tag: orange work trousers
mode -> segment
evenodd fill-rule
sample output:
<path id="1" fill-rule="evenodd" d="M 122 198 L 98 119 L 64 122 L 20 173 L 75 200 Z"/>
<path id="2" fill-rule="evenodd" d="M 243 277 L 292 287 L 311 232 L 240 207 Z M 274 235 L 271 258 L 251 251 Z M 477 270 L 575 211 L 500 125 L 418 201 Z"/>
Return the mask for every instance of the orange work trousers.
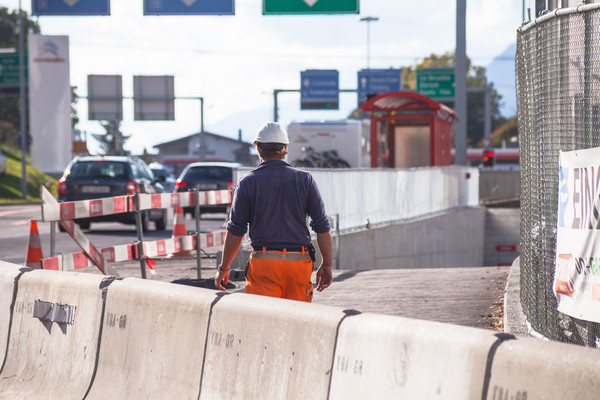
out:
<path id="1" fill-rule="evenodd" d="M 313 295 L 313 286 L 311 279 L 313 263 L 308 252 L 292 253 L 273 251 L 262 251 L 260 252 L 252 252 L 246 270 L 246 293 L 302 301 L 311 302 Z"/>

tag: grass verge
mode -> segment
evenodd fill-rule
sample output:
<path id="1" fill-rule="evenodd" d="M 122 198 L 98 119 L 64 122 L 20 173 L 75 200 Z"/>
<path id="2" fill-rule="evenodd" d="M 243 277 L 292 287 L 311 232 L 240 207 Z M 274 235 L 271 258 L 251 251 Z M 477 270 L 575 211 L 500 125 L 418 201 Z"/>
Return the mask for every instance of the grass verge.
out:
<path id="1" fill-rule="evenodd" d="M 22 172 L 21 157 L 21 151 L 3 147 L 2 150 L 6 156 L 7 160 L 7 171 L 4 177 L 0 177 L 0 204 L 40 204 L 40 186 L 52 182 L 51 189 L 52 194 L 56 197 L 56 184 L 57 180 L 48 175 L 41 172 L 30 164 L 30 158 L 27 156 L 26 165 L 27 184 L 26 189 L 26 197 L 22 198 L 21 181 Z"/>

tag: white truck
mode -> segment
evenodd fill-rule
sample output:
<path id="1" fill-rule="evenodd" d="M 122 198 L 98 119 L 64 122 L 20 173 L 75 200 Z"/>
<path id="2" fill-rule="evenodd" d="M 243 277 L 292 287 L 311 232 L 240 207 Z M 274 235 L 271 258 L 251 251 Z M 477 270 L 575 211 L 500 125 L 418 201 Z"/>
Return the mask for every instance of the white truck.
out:
<path id="1" fill-rule="evenodd" d="M 293 122 L 288 125 L 289 140 L 287 161 L 292 165 L 310 167 L 331 167 L 331 165 L 321 165 L 319 160 L 322 155 L 332 151 L 336 152 L 339 159 L 346 161 L 342 165 L 353 168 L 370 168 L 370 120 L 347 120 Z M 311 165 L 311 160 L 316 161 L 316 165 Z M 301 160 L 309 160 L 304 164 Z"/>

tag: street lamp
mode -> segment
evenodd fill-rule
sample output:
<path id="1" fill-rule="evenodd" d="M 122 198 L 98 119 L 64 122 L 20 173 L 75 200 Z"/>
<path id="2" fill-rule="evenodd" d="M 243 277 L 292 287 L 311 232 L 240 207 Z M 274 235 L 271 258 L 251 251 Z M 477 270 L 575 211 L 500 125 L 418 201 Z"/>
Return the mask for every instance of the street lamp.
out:
<path id="1" fill-rule="evenodd" d="M 378 17 L 367 16 L 369 17 L 364 17 L 360 18 L 361 23 L 362 22 L 367 22 L 367 70 L 370 69 L 370 23 L 373 22 L 380 20 L 379 19 Z"/>

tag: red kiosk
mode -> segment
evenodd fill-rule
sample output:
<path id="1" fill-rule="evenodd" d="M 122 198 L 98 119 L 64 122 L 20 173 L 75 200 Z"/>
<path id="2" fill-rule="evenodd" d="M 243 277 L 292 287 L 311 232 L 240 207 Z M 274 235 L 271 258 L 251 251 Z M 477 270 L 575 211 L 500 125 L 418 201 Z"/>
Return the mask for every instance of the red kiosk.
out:
<path id="1" fill-rule="evenodd" d="M 453 121 L 457 120 L 456 113 L 448 107 L 430 98 L 414 92 L 404 91 L 396 91 L 377 95 L 361 105 L 360 109 L 371 114 L 371 168 L 406 168 L 428 166 L 439 166 L 450 165 L 452 161 L 451 148 L 452 148 L 451 129 Z"/>

